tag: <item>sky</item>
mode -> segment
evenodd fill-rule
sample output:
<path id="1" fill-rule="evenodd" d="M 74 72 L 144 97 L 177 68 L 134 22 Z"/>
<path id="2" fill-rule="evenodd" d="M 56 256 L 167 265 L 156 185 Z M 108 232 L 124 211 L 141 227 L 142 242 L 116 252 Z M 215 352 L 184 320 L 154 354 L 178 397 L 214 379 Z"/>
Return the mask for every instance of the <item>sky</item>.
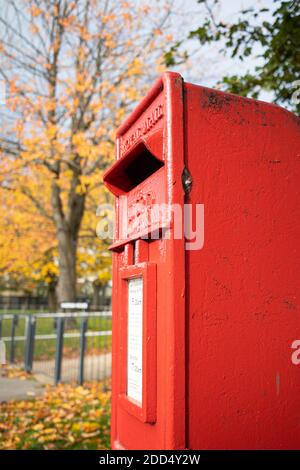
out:
<path id="1" fill-rule="evenodd" d="M 249 70 L 252 71 L 258 63 L 259 58 L 254 55 L 249 57 L 246 61 L 242 62 L 236 58 L 232 58 L 219 51 L 219 45 L 214 44 L 201 46 L 198 40 L 185 41 L 184 47 L 191 56 L 190 60 L 183 66 L 173 68 L 173 70 L 180 72 L 186 81 L 205 86 L 212 87 L 224 76 L 228 74 L 240 74 Z M 201 23 L 205 17 L 206 11 L 203 5 L 199 4 L 196 0 L 174 0 L 174 6 L 176 11 L 173 15 L 172 19 L 174 34 L 174 40 L 186 39 L 190 31 L 197 28 Z M 241 10 L 251 7 L 259 8 L 264 7 L 269 7 L 274 8 L 275 3 L 274 0 L 221 0 L 218 2 L 219 6 L 216 11 L 216 18 L 230 24 L 237 19 Z M 5 102 L 6 92 L 3 81 L 0 80 L 0 106 Z M 272 94 L 263 92 L 260 97 L 267 101 L 272 101 Z M 211 5 L 214 0 L 208 0 Z M 141 0 L 134 0 L 139 4 Z M 0 119 L 4 116 L 0 112 Z"/>
<path id="2" fill-rule="evenodd" d="M 214 44 L 206 46 L 201 46 L 197 40 L 193 41 L 189 41 L 185 46 L 188 52 L 198 51 L 191 59 L 186 67 L 179 67 L 174 68 L 181 73 L 186 81 L 205 86 L 212 87 L 226 74 L 240 74 L 249 70 L 252 71 L 259 62 L 258 54 L 259 50 L 252 56 L 248 57 L 246 61 L 242 62 L 236 58 L 231 58 L 218 51 L 219 47 Z M 176 37 L 186 37 L 188 32 L 198 27 L 204 17 L 204 6 L 198 4 L 197 0 L 175 0 L 176 7 L 181 13 L 175 18 Z M 258 8 L 268 7 L 272 10 L 277 3 L 272 0 L 219 0 L 220 7 L 217 11 L 217 18 L 227 23 L 233 23 L 239 16 L 239 12 L 244 9 L 251 7 Z M 272 98 L 271 93 L 262 93 L 261 98 L 269 102 Z M 265 17 L 270 19 L 270 12 Z"/>

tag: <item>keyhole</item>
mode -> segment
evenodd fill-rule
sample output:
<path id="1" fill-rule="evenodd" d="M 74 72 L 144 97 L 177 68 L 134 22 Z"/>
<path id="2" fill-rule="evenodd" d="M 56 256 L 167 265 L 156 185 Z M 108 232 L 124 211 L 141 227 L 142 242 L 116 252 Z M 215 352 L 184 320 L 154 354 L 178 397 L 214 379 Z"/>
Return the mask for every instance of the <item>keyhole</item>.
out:
<path id="1" fill-rule="evenodd" d="M 185 167 L 182 173 L 182 178 L 181 176 L 183 188 L 186 195 L 187 195 L 191 192 L 192 186 L 192 177 L 187 167 Z"/>

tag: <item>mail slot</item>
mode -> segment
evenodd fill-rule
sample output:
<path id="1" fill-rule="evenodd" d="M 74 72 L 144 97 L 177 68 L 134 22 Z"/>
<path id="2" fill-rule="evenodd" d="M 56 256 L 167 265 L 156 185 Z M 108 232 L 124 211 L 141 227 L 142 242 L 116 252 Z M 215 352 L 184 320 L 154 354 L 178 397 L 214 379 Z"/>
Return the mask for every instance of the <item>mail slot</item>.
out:
<path id="1" fill-rule="evenodd" d="M 112 247 L 113 261 L 112 446 L 116 449 L 293 449 L 300 447 L 299 411 L 300 369 L 292 360 L 292 343 L 300 337 L 299 296 L 300 261 L 298 246 L 300 237 L 299 210 L 299 120 L 291 113 L 274 105 L 186 83 L 178 73 L 164 73 L 118 131 L 116 142 L 116 161 L 104 176 L 104 182 L 116 197 L 114 239 Z"/>

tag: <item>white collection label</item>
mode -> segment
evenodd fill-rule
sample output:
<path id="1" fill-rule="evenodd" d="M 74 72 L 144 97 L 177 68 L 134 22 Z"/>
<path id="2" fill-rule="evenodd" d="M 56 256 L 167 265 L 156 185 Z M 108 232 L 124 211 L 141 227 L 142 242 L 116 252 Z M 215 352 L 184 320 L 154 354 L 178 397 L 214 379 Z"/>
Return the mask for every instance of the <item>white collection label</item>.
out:
<path id="1" fill-rule="evenodd" d="M 128 398 L 133 399 L 141 405 L 142 403 L 142 367 L 143 327 L 143 282 L 141 277 L 128 280 L 128 331 L 127 354 L 127 394 Z"/>

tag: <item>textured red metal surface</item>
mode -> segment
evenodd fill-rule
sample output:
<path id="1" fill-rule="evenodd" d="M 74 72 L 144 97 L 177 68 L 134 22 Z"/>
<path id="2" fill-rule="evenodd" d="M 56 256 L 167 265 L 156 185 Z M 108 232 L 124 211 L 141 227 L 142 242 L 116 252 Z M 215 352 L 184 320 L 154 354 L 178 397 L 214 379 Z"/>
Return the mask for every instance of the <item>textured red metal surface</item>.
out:
<path id="1" fill-rule="evenodd" d="M 261 449 L 300 448 L 300 368 L 291 363 L 292 341 L 300 336 L 299 287 L 300 271 L 300 253 L 298 248 L 300 237 L 299 209 L 300 205 L 300 172 L 299 119 L 277 106 L 186 84 L 185 99 L 186 161 L 194 180 L 189 202 L 193 204 L 200 201 L 205 204 L 205 243 L 202 250 L 186 252 L 188 344 L 187 364 L 188 408 L 188 429 L 187 444 L 190 448 L 215 449 Z"/>
<path id="2" fill-rule="evenodd" d="M 298 244 L 300 238 L 299 207 L 299 165 L 300 159 L 299 136 L 299 120 L 292 114 L 276 106 L 184 83 L 178 74 L 166 73 L 159 79 L 149 93 L 118 131 L 116 163 L 105 175 L 105 183 L 116 196 L 116 219 L 113 252 L 113 315 L 112 448 L 141 449 L 247 449 L 300 448 L 300 366 L 293 364 L 291 358 L 293 340 L 300 339 L 299 296 L 300 262 Z M 140 240 L 149 230 L 146 214 L 150 205 L 163 203 L 183 206 L 184 202 L 205 207 L 205 243 L 201 250 L 185 251 L 184 239 L 168 239 L 160 234 L 154 241 Z M 144 285 L 143 312 L 143 390 L 141 407 L 126 396 L 127 339 L 127 279 L 142 277 Z M 180 180 L 185 165 L 191 174 L 193 183 L 191 192 L 186 197 Z M 173 220 L 160 215 L 155 222 L 158 230 L 167 227 L 173 232 Z M 141 208 L 138 212 L 133 210 L 136 204 Z"/>

